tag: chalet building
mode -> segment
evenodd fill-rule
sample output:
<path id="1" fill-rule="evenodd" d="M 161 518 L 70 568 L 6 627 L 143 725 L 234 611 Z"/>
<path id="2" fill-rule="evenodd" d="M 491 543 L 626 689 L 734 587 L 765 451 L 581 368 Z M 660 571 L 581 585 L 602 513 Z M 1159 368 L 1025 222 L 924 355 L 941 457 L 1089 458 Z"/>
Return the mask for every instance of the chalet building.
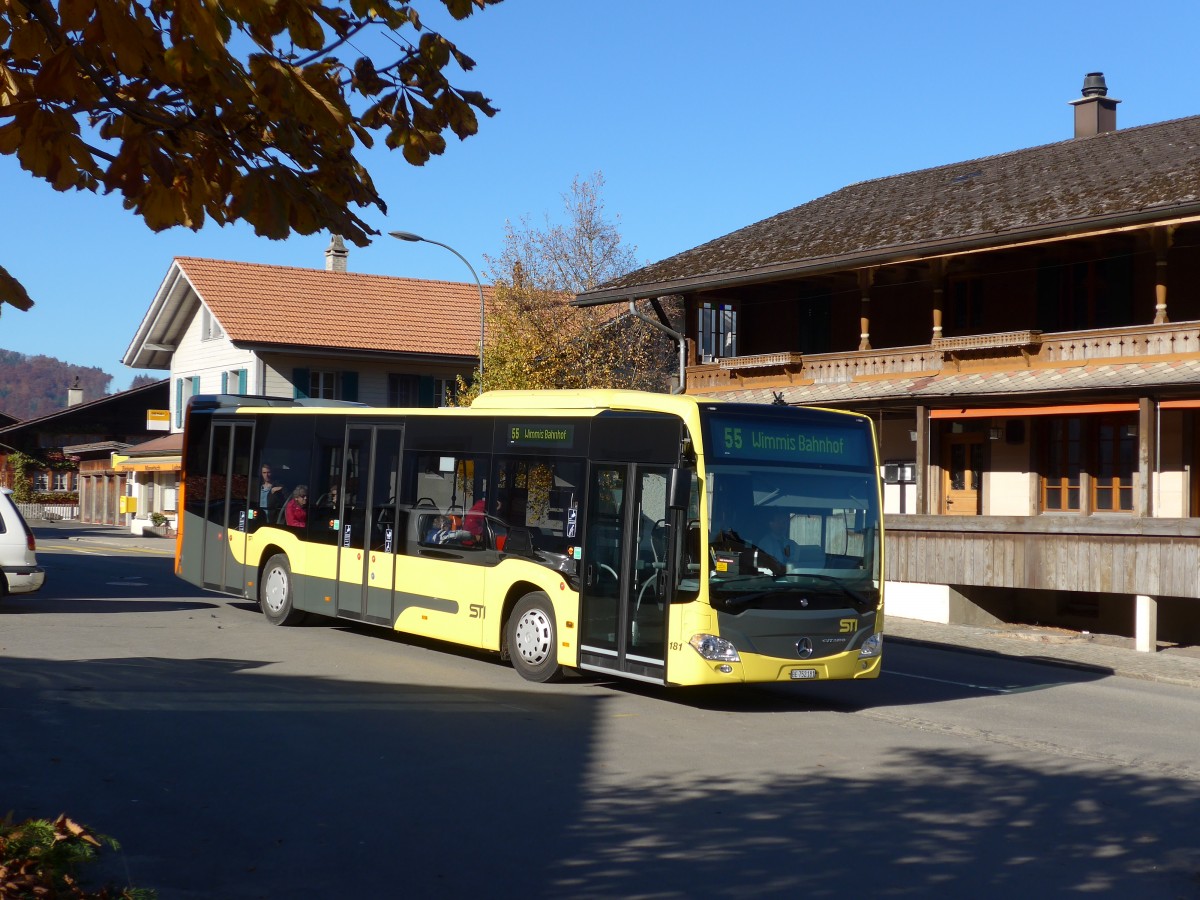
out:
<path id="1" fill-rule="evenodd" d="M 169 431 L 179 435 L 188 398 L 202 392 L 345 400 L 380 406 L 445 406 L 460 376 L 468 381 L 479 359 L 481 301 L 479 285 L 359 274 L 347 271 L 347 251 L 340 236 L 331 239 L 324 270 L 194 258 L 175 258 L 121 361 L 128 366 L 170 372 Z M 131 474 L 132 530 L 150 528 L 154 512 L 174 520 L 173 504 L 180 465 L 178 436 L 124 451 L 116 464 Z M 483 287 L 483 302 L 490 302 L 491 287 Z"/>
<path id="2" fill-rule="evenodd" d="M 1139 649 L 1156 650 L 1159 641 L 1200 643 L 1200 116 L 1121 130 L 1102 75 L 1092 72 L 1074 106 L 1075 137 L 1067 141 L 855 184 L 657 263 L 577 297 L 575 304 L 626 303 L 672 295 L 684 298 L 687 326 L 686 391 L 727 400 L 846 408 L 869 414 L 876 422 L 884 467 L 889 614 L 947 622 L 1023 621 L 1135 637 Z"/>
<path id="3" fill-rule="evenodd" d="M 0 427 L 0 486 L 14 486 L 9 451 L 17 450 L 41 462 L 25 475 L 31 479 L 31 487 L 37 494 L 75 495 L 78 503 L 55 503 L 55 507 L 77 507 L 80 521 L 93 524 L 118 524 L 122 522 L 120 500 L 126 491 L 126 474 L 113 467 L 112 454 L 144 441 L 155 434 L 148 414 L 153 410 L 165 407 L 168 399 L 168 383 L 164 380 L 88 401 L 76 384 L 68 390 L 68 407 L 46 415 Z"/>

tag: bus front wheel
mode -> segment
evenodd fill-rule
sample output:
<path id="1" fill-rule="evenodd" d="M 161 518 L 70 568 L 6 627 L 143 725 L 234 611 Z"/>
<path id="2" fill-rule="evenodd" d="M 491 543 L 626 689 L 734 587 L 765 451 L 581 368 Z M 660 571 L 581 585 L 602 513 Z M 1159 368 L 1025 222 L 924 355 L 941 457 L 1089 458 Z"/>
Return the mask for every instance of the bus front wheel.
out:
<path id="1" fill-rule="evenodd" d="M 527 594 L 517 602 L 507 623 L 507 644 L 510 659 L 514 668 L 526 680 L 543 683 L 557 680 L 562 675 L 562 669 L 557 662 L 557 641 L 554 609 L 546 592 L 538 591 Z"/>
<path id="2" fill-rule="evenodd" d="M 283 554 L 276 554 L 270 558 L 264 568 L 260 579 L 259 594 L 260 605 L 268 622 L 274 625 L 298 625 L 304 618 L 305 614 L 293 606 L 294 591 L 292 575 L 287 557 Z"/>

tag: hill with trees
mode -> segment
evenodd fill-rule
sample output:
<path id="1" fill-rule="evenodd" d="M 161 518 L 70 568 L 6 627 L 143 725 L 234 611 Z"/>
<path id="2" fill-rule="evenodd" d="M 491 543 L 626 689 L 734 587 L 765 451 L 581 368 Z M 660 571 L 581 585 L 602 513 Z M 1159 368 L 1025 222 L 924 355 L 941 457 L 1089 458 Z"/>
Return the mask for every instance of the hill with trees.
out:
<path id="1" fill-rule="evenodd" d="M 34 419 L 67 407 L 69 390 L 77 378 L 85 401 L 97 400 L 108 392 L 113 377 L 97 367 L 82 367 L 43 355 L 31 356 L 8 350 L 0 350 L 0 411 L 19 420 Z"/>

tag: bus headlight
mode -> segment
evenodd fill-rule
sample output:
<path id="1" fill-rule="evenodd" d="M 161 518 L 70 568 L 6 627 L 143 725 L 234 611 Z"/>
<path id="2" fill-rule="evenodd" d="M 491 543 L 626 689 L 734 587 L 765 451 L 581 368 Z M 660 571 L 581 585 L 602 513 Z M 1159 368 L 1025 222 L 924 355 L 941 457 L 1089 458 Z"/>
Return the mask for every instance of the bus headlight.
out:
<path id="1" fill-rule="evenodd" d="M 860 649 L 859 658 L 868 658 L 880 656 L 882 651 L 883 633 L 876 633 L 869 636 L 863 643 Z"/>
<path id="2" fill-rule="evenodd" d="M 690 639 L 689 644 L 707 661 L 741 662 L 740 656 L 735 646 L 728 640 L 709 634 L 696 634 Z"/>

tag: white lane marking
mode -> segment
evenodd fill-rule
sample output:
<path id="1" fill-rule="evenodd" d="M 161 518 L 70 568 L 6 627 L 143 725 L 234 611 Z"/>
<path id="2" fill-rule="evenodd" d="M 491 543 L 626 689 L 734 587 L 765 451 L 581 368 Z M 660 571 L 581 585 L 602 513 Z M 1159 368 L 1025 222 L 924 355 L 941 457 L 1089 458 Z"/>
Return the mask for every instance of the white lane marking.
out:
<path id="1" fill-rule="evenodd" d="M 925 682 L 936 682 L 940 684 L 952 684 L 957 688 L 968 688 L 979 691 L 990 691 L 994 694 L 1024 694 L 1028 691 L 1037 691 L 1049 688 L 1061 688 L 1071 682 L 1044 682 L 1037 684 L 1026 685 L 1019 688 L 996 688 L 989 684 L 973 684 L 969 682 L 953 682 L 947 678 L 933 678 L 929 676 L 919 676 L 910 672 L 896 672 L 893 667 L 888 669 L 887 674 L 897 674 L 903 678 L 916 678 Z"/>

